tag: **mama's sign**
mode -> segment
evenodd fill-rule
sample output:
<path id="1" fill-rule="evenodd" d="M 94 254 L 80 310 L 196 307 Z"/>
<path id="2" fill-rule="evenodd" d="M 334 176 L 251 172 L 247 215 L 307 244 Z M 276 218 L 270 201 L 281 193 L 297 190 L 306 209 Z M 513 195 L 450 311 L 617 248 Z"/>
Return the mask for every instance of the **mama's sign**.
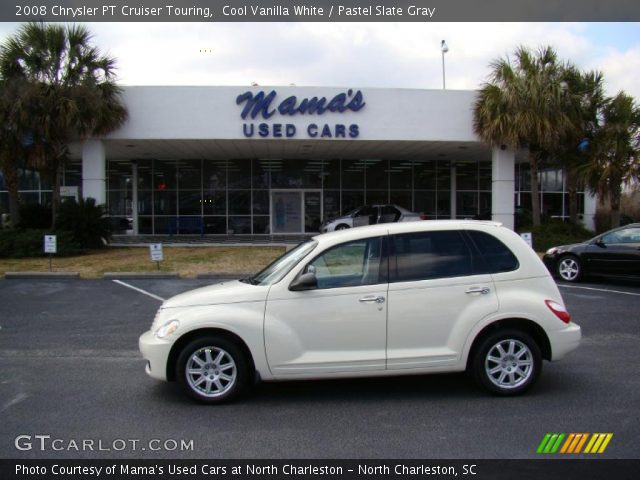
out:
<path id="1" fill-rule="evenodd" d="M 358 112 L 366 105 L 362 92 L 350 90 L 340 93 L 329 99 L 325 97 L 298 98 L 297 96 L 289 96 L 280 102 L 276 102 L 277 93 L 274 89 L 268 93 L 261 91 L 256 93 L 248 91 L 236 97 L 236 104 L 244 106 L 240 115 L 243 120 L 268 119 L 272 118 L 276 113 L 283 116 L 308 115 L 322 115 L 328 112 L 333 113 Z M 291 138 L 296 136 L 297 130 L 296 125 L 289 123 L 251 123 L 243 123 L 243 135 L 249 138 L 254 136 L 280 138 Z M 313 138 L 356 138 L 359 134 L 359 126 L 355 124 L 346 125 L 338 123 L 334 124 L 323 123 L 325 124 L 309 123 L 305 130 L 308 137 Z"/>

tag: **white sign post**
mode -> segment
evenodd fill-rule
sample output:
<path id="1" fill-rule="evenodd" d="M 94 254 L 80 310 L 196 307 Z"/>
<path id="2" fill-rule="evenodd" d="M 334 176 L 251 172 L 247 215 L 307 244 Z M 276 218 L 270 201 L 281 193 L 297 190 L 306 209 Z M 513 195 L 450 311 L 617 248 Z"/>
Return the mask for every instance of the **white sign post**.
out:
<path id="1" fill-rule="evenodd" d="M 163 252 L 162 245 L 163 244 L 160 243 L 156 244 L 150 244 L 149 249 L 150 247 L 150 254 L 151 260 L 156 262 L 157 266 L 157 269 L 160 270 L 160 262 L 163 261 Z"/>
<path id="2" fill-rule="evenodd" d="M 52 271 L 52 258 L 53 254 L 57 253 L 57 239 L 56 235 L 44 235 L 44 253 L 49 253 L 49 263 L 50 271 Z"/>
<path id="3" fill-rule="evenodd" d="M 525 232 L 520 234 L 521 238 L 533 249 L 532 237 L 532 233 L 530 232 Z"/>

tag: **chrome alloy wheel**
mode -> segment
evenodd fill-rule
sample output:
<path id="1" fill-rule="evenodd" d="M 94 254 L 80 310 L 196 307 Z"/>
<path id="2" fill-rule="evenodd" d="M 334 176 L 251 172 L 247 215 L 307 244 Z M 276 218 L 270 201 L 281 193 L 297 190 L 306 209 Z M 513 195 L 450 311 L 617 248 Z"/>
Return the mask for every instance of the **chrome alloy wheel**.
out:
<path id="1" fill-rule="evenodd" d="M 485 360 L 485 370 L 488 378 L 493 384 L 502 389 L 514 389 L 524 384 L 531 376 L 533 372 L 533 356 L 531 351 L 527 345 L 520 341 L 515 339 L 503 339 L 490 348 Z"/>
<path id="2" fill-rule="evenodd" d="M 185 375 L 188 385 L 195 391 L 206 397 L 215 398 L 223 395 L 234 387 L 237 377 L 237 367 L 235 362 L 228 352 L 218 347 L 203 347 L 193 352 L 186 363 L 185 371 Z"/>
<path id="3" fill-rule="evenodd" d="M 566 257 L 561 259 L 557 267 L 558 273 L 563 280 L 570 281 L 574 281 L 578 277 L 580 270 L 577 260 L 571 257 Z"/>

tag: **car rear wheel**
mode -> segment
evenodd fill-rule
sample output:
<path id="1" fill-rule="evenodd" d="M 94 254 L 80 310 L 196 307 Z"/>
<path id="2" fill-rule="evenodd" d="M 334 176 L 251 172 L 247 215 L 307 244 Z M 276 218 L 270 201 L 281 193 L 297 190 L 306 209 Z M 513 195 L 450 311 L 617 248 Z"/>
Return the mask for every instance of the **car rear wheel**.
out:
<path id="1" fill-rule="evenodd" d="M 247 377 L 247 362 L 240 348 L 234 343 L 222 337 L 211 336 L 197 339 L 186 345 L 179 355 L 176 367 L 176 378 L 186 394 L 195 399 L 204 403 L 215 404 L 227 402 L 236 398 L 245 386 Z"/>
<path id="2" fill-rule="evenodd" d="M 565 255 L 559 259 L 556 265 L 556 272 L 559 277 L 563 280 L 570 282 L 576 282 L 580 280 L 582 276 L 582 266 L 580 260 L 576 257 L 572 255 Z"/>
<path id="3" fill-rule="evenodd" d="M 521 394 L 530 388 L 537 380 L 541 372 L 542 362 L 540 348 L 532 337 L 525 332 L 514 330 L 496 332 L 486 337 L 478 347 L 472 365 L 474 377 L 481 386 L 493 394 L 505 396 L 511 396 Z"/>

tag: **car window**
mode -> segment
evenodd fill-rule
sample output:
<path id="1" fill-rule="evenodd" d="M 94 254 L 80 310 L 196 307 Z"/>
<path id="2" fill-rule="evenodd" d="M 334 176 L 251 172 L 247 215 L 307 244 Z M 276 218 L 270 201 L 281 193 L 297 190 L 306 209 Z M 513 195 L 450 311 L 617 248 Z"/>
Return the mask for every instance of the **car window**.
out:
<path id="1" fill-rule="evenodd" d="M 508 247 L 502 242 L 494 236 L 484 232 L 478 231 L 470 230 L 467 231 L 478 251 L 481 261 L 476 263 L 475 269 L 475 273 L 496 273 L 516 270 L 520 267 L 518 260 Z"/>
<path id="2" fill-rule="evenodd" d="M 627 228 L 616 231 L 607 234 L 602 237 L 602 241 L 606 244 L 607 243 L 640 243 L 640 228 Z"/>
<path id="3" fill-rule="evenodd" d="M 366 216 L 370 216 L 375 214 L 374 209 L 374 207 L 367 206 L 363 206 L 354 216 L 357 217 Z"/>
<path id="4" fill-rule="evenodd" d="M 391 238 L 396 257 L 396 265 L 393 280 L 397 282 L 442 278 L 469 275 L 473 273 L 471 252 L 459 231 L 434 231 L 396 235 Z"/>
<path id="5" fill-rule="evenodd" d="M 400 215 L 400 211 L 393 206 L 387 205 L 382 207 L 381 212 L 381 219 L 380 223 L 390 223 L 398 221 Z"/>
<path id="6" fill-rule="evenodd" d="M 279 281 L 296 265 L 317 246 L 317 241 L 309 240 L 300 244 L 295 248 L 284 254 L 266 267 L 260 272 L 253 276 L 242 280 L 243 282 L 255 285 L 269 285 Z"/>
<path id="7" fill-rule="evenodd" d="M 381 263 L 381 238 L 375 238 L 353 241 L 333 247 L 320 255 L 306 267 L 306 271 L 315 271 L 318 288 L 335 288 L 352 286 L 369 285 L 380 283 L 386 275 L 381 275 L 380 267 Z"/>

